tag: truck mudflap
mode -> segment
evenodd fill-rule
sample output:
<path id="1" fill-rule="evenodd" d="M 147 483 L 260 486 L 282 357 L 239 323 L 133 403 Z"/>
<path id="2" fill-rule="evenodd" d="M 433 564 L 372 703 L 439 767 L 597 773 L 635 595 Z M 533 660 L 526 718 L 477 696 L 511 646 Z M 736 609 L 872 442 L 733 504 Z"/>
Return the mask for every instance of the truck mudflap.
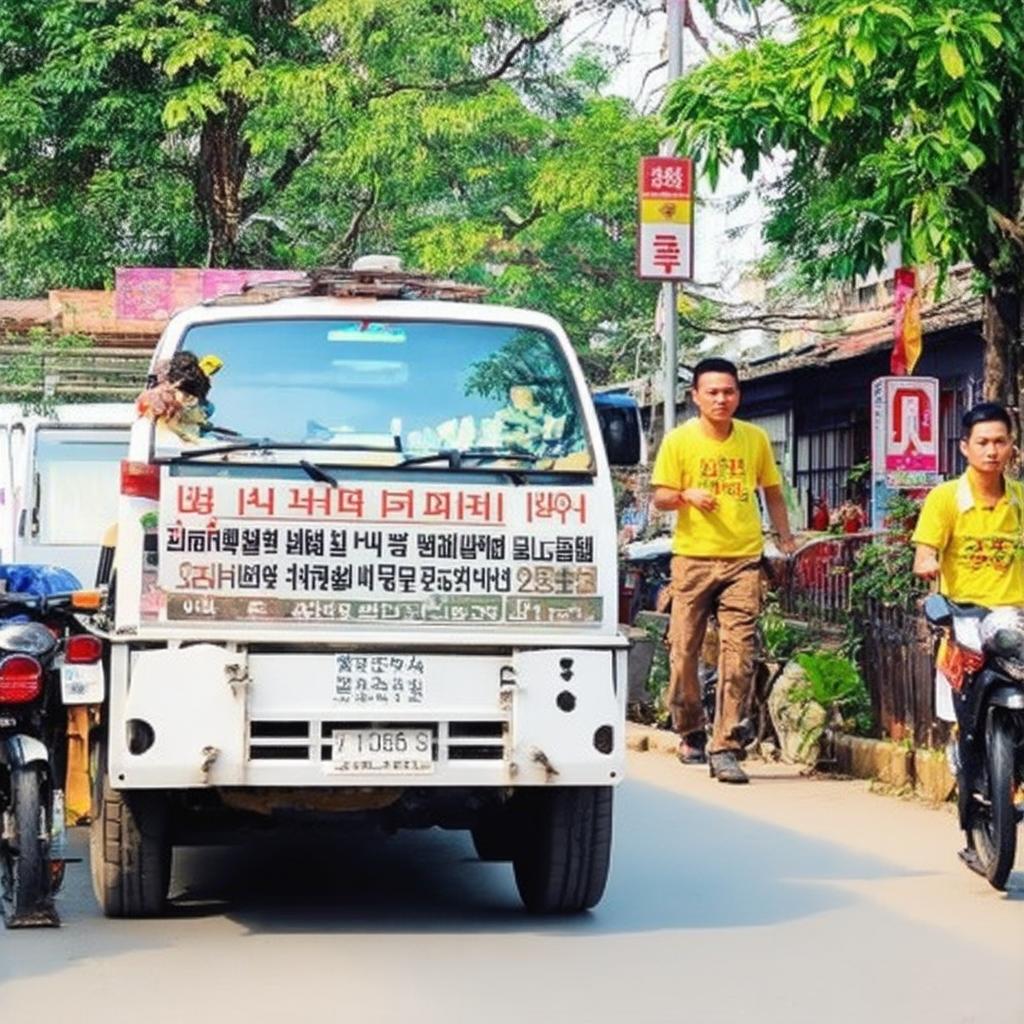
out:
<path id="1" fill-rule="evenodd" d="M 123 710 L 124 736 L 110 736 L 110 773 L 114 788 L 422 786 L 482 786 L 611 785 L 621 777 L 624 759 L 624 650 L 564 648 L 518 651 L 507 654 L 377 652 L 357 655 L 341 652 L 234 650 L 211 643 L 133 652 Z M 361 744 L 383 744 L 375 755 Z"/>

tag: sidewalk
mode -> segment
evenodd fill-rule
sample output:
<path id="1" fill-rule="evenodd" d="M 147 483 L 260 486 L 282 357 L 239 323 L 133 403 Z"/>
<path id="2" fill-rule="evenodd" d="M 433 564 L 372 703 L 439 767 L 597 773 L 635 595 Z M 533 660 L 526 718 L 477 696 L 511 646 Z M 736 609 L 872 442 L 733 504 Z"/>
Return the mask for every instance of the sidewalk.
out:
<path id="1" fill-rule="evenodd" d="M 868 780 L 880 791 L 902 797 L 914 796 L 933 808 L 947 805 L 954 791 L 955 783 L 948 769 L 944 751 L 914 750 L 897 743 L 842 735 L 835 744 L 837 764 L 834 771 L 814 773 L 819 775 Z M 675 755 L 679 738 L 671 731 L 627 721 L 626 740 L 628 750 L 639 752 L 649 751 Z M 758 761 L 759 772 L 762 766 L 767 774 L 813 774 L 805 765 L 783 765 L 778 762 Z"/>
<path id="2" fill-rule="evenodd" d="M 660 753 L 673 751 L 671 733 L 629 724 L 627 779 L 684 794 L 687 798 L 728 810 L 754 821 L 833 843 L 850 850 L 881 858 L 906 870 L 902 877 L 890 879 L 851 878 L 821 884 L 838 884 L 884 907 L 929 925 L 948 928 L 953 908 L 958 934 L 1005 956 L 1011 950 L 1022 950 L 1024 937 L 1024 857 L 1020 853 L 1006 894 L 997 893 L 981 878 L 965 869 L 956 856 L 961 839 L 952 805 L 934 807 L 915 799 L 894 799 L 871 791 L 870 782 L 808 772 L 801 766 L 750 760 L 743 765 L 752 778 L 750 786 L 726 786 L 710 778 L 706 766 L 688 766 Z M 644 753 L 636 749 L 641 740 L 661 731 L 668 742 L 656 738 Z M 755 832 L 751 838 L 752 850 L 758 846 Z"/>

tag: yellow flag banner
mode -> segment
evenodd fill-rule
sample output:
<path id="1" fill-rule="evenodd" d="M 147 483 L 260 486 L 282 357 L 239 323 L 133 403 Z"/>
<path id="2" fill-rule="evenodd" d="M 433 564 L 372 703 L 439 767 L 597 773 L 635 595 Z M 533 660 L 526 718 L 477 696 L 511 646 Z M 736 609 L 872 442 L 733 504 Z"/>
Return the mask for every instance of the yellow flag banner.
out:
<path id="1" fill-rule="evenodd" d="M 894 345 L 891 356 L 890 370 L 892 375 L 906 375 L 912 373 L 921 355 L 923 343 L 920 298 L 917 288 L 917 277 L 915 268 L 903 267 L 895 270 L 894 287 Z"/>

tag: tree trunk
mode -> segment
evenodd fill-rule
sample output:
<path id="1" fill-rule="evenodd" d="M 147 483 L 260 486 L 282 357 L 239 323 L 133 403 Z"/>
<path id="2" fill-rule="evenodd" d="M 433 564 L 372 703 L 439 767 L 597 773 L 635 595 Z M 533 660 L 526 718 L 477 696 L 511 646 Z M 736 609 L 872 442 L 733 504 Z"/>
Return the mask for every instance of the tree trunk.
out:
<path id="1" fill-rule="evenodd" d="M 249 146 L 241 132 L 247 110 L 238 99 L 228 98 L 226 111 L 210 117 L 203 126 L 200 139 L 199 184 L 198 195 L 209 236 L 207 262 L 210 267 L 238 266 L 242 261 L 238 248 L 239 233 L 243 217 L 241 193 L 250 154 Z"/>
<path id="2" fill-rule="evenodd" d="M 984 374 L 983 395 L 986 400 L 996 401 L 1015 409 L 1019 407 L 1021 388 L 1019 375 L 1022 368 L 1019 356 L 1021 328 L 1021 295 L 1018 289 L 1010 290 L 994 286 L 987 291 L 983 301 Z"/>

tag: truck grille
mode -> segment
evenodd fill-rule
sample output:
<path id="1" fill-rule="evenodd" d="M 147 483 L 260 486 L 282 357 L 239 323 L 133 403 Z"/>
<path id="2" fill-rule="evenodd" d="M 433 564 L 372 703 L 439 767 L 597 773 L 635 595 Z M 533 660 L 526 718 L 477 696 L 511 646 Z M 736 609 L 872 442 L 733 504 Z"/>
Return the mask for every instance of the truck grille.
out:
<path id="1" fill-rule="evenodd" d="M 432 728 L 435 739 L 434 757 L 439 761 L 488 761 L 503 760 L 506 747 L 507 723 L 500 720 L 468 721 L 435 723 L 285 720 L 250 720 L 249 725 L 249 761 L 322 762 L 331 760 L 330 740 L 334 730 L 344 728 L 366 728 L 371 725 L 383 728 Z"/>

